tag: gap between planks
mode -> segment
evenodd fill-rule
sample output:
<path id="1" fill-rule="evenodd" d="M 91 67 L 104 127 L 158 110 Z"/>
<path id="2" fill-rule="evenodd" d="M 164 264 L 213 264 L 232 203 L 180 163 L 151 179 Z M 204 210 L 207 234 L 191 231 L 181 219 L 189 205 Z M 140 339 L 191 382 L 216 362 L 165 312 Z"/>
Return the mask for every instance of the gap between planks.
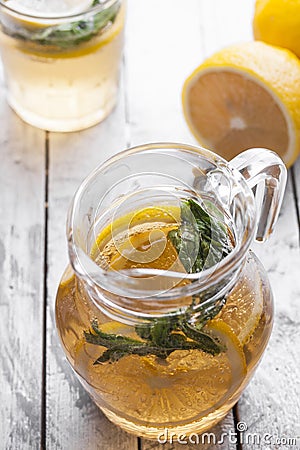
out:
<path id="1" fill-rule="evenodd" d="M 297 219 L 298 224 L 299 240 L 299 247 L 300 245 L 300 199 L 298 194 L 296 181 L 297 177 L 296 174 L 297 166 L 299 166 L 300 168 L 300 159 L 298 159 L 297 163 L 296 161 L 296 166 L 290 169 L 291 177 L 292 188 L 295 206 Z"/>
<path id="2" fill-rule="evenodd" d="M 42 319 L 43 323 L 43 331 L 42 340 L 43 338 L 42 349 L 43 353 L 42 358 L 42 375 L 41 398 L 41 450 L 46 450 L 46 405 L 47 377 L 47 305 L 48 289 L 47 285 L 48 263 L 48 223 L 49 219 L 48 214 L 49 186 L 49 132 L 45 130 L 45 161 L 44 168 L 45 172 L 44 193 L 44 251 L 43 284 L 43 315 Z"/>

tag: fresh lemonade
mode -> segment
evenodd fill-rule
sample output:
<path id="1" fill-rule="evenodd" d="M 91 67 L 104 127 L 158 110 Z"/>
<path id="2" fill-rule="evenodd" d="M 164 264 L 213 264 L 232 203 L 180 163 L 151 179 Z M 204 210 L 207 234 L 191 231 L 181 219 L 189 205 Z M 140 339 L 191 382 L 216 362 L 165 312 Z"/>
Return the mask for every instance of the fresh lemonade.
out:
<path id="1" fill-rule="evenodd" d="M 124 3 L 118 0 L 105 2 L 110 5 L 101 6 L 99 0 L 83 1 L 57 0 L 52 2 L 33 0 L 7 0 L 1 8 L 1 21 L 0 44 L 7 88 L 7 99 L 12 108 L 26 121 L 38 127 L 54 131 L 72 131 L 88 127 L 104 119 L 112 110 L 116 102 L 123 41 L 124 15 Z"/>
<path id="2" fill-rule="evenodd" d="M 71 364 L 78 373 L 83 384 L 97 404 L 110 420 L 130 432 L 154 439 L 166 428 L 177 436 L 181 433 L 203 432 L 222 418 L 236 401 L 255 367 L 264 349 L 271 327 L 271 309 L 270 293 L 267 281 L 263 283 L 259 264 L 255 256 L 250 256 L 245 262 L 238 280 L 229 294 L 210 308 L 204 307 L 199 317 L 193 319 L 192 308 L 204 299 L 196 295 L 183 299 L 183 306 L 190 303 L 191 307 L 182 308 L 175 317 L 167 316 L 133 326 L 113 320 L 100 311 L 87 295 L 83 285 L 70 269 L 66 271 L 59 288 L 56 307 L 57 323 L 61 339 Z M 225 224 L 211 216 L 194 200 L 183 200 L 180 208 L 161 206 L 142 209 L 133 214 L 128 231 L 124 230 L 121 223 L 128 221 L 128 217 L 118 219 L 103 230 L 98 236 L 90 256 L 105 270 L 125 271 L 130 269 L 147 268 L 169 270 L 183 273 L 179 286 L 190 283 L 185 274 L 201 271 L 209 259 L 209 267 L 232 251 L 234 245 L 232 236 Z M 191 212 L 196 219 L 193 226 L 188 218 Z M 195 241 L 200 238 L 196 254 L 191 246 L 196 247 Z"/>

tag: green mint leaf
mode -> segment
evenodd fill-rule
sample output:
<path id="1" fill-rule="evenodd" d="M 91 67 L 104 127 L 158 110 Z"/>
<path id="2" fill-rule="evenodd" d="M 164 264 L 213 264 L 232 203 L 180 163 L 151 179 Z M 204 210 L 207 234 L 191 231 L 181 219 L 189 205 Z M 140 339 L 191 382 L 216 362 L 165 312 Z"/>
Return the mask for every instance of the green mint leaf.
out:
<path id="1" fill-rule="evenodd" d="M 181 207 L 181 222 L 179 228 L 169 232 L 168 237 L 174 246 L 187 273 L 196 273 L 202 271 L 204 267 L 209 268 L 216 264 L 222 259 L 229 254 L 232 248 L 228 237 L 228 233 L 225 225 L 220 221 L 209 215 L 198 203 L 191 199 L 182 202 Z"/>
<path id="2" fill-rule="evenodd" d="M 119 335 L 104 333 L 99 327 L 96 321 L 92 321 L 92 328 L 93 332 L 89 331 L 84 333 L 86 342 L 107 348 L 102 355 L 94 361 L 94 365 L 106 363 L 113 363 L 126 356 L 133 355 L 143 356 L 152 355 L 164 360 L 172 353 L 177 350 L 201 350 L 211 354 L 215 355 L 224 350 L 224 346 L 218 342 L 211 336 L 197 329 L 191 325 L 185 320 L 182 321 L 164 318 L 153 322 L 151 325 L 141 325 L 135 330 L 144 336 L 148 335 L 148 339 L 141 341 Z"/>
<path id="3" fill-rule="evenodd" d="M 103 346 L 108 348 L 112 348 L 116 346 L 120 346 L 137 345 L 141 344 L 141 342 L 125 336 L 121 335 L 112 334 L 106 333 L 101 331 L 96 320 L 92 321 L 92 328 L 93 332 L 89 331 L 84 333 L 85 340 L 89 343 L 96 345 Z"/>
<path id="4" fill-rule="evenodd" d="M 221 352 L 226 350 L 226 347 L 221 343 L 215 339 L 215 338 L 204 332 L 199 330 L 194 326 L 184 321 L 182 324 L 182 330 L 188 338 L 194 340 L 198 344 L 200 349 L 204 351 L 213 355 L 219 354 Z"/>

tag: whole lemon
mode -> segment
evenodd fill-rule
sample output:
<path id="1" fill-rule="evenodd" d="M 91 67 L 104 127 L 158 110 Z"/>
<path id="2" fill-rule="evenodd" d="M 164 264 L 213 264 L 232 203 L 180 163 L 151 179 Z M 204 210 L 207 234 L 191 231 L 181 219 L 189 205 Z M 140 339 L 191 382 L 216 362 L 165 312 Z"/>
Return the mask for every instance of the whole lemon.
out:
<path id="1" fill-rule="evenodd" d="M 253 24 L 253 32 L 256 40 L 261 40 L 267 43 L 286 48 L 292 51 L 300 58 L 300 0 L 256 0 Z"/>

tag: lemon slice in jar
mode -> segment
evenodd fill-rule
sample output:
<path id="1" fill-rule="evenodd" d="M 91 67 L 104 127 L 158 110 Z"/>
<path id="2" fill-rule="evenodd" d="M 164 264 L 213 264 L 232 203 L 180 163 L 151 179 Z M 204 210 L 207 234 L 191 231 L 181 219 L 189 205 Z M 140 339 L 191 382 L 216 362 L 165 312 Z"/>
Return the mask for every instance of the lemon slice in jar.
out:
<path id="1" fill-rule="evenodd" d="M 263 288 L 260 276 L 256 267 L 252 259 L 248 259 L 246 262 L 248 266 L 247 276 L 241 278 L 234 287 L 226 299 L 226 303 L 223 307 L 218 316 L 223 321 L 230 327 L 237 337 L 242 346 L 248 343 L 248 342 L 258 325 L 263 312 Z"/>
<path id="2" fill-rule="evenodd" d="M 7 10 L 3 9 L 4 25 L 6 20 L 10 28 L 15 28 L 17 29 L 21 27 L 28 30 L 28 32 L 33 31 L 32 32 L 45 29 L 51 25 L 53 25 L 53 19 L 65 16 L 70 16 L 82 13 L 89 9 L 91 6 L 91 0 L 85 0 L 75 3 L 69 1 L 49 2 L 43 2 L 31 0 L 8 0 L 3 4 L 9 9 Z"/>
<path id="3" fill-rule="evenodd" d="M 171 243 L 166 237 L 170 230 L 178 227 L 178 223 L 180 219 L 180 209 L 176 206 L 156 206 L 145 208 L 125 215 L 116 219 L 110 224 L 105 227 L 99 234 L 91 251 L 91 256 L 101 267 L 105 259 L 110 268 L 114 270 L 118 270 L 141 267 L 148 267 L 162 269 L 169 269 L 174 262 L 179 263 L 172 269 L 182 271 L 182 266 L 179 261 L 177 252 Z M 161 245 L 157 246 L 157 250 L 152 252 L 152 259 L 146 244 L 149 244 L 149 237 L 151 232 L 155 233 L 156 229 L 160 229 Z M 131 252 L 131 258 L 129 254 L 129 248 Z M 145 258 L 148 252 L 149 258 Z M 145 251 L 144 258 L 142 250 Z M 139 250 L 140 246 L 144 248 Z"/>
<path id="4" fill-rule="evenodd" d="M 99 249 L 102 249 L 105 244 L 111 239 L 115 231 L 126 229 L 129 231 L 131 227 L 146 222 L 162 221 L 166 223 L 180 223 L 180 210 L 179 206 L 164 206 L 159 206 L 147 207 L 140 210 L 134 211 L 114 219 L 113 222 L 108 224 L 99 234 L 91 251 L 91 256 L 94 260 L 99 253 Z"/>
<path id="5" fill-rule="evenodd" d="M 53 1 L 49 2 L 45 1 L 44 2 L 31 0 L 7 0 L 4 4 L 12 10 L 18 13 L 33 17 L 29 20 L 25 22 L 29 24 L 34 24 L 38 23 L 38 18 L 61 17 L 65 15 L 70 16 L 82 13 L 92 6 L 92 0 L 81 0 L 77 2 L 73 0 Z"/>
<path id="6" fill-rule="evenodd" d="M 74 278 L 74 272 L 71 266 L 72 265 L 68 265 L 64 272 L 62 277 L 60 281 L 60 287 L 63 288 L 68 287 L 70 283 Z"/>
<path id="7" fill-rule="evenodd" d="M 124 6 L 121 6 L 113 23 L 108 20 L 107 24 L 99 30 L 92 29 L 87 33 L 91 34 L 89 38 L 78 36 L 72 32 L 72 26 L 80 28 L 81 22 L 87 19 L 79 15 L 93 10 L 91 0 L 75 3 L 68 1 L 64 4 L 63 3 L 49 4 L 42 5 L 38 2 L 35 10 L 31 5 L 31 1 L 22 3 L 17 0 L 9 0 L 6 4 L 10 9 L 4 11 L 4 25 L 10 35 L 14 29 L 13 37 L 15 38 L 19 34 L 23 37 L 18 41 L 19 45 L 18 49 L 24 53 L 39 57 L 58 58 L 69 58 L 85 56 L 112 42 L 122 32 L 124 25 Z M 51 38 L 51 29 L 54 33 L 58 32 L 58 41 Z M 59 31 L 71 32 L 69 37 L 62 37 Z M 66 23 L 60 21 L 65 16 L 69 17 Z M 102 12 L 100 11 L 94 13 L 94 18 Z M 68 25 L 70 30 L 64 28 Z M 80 41 L 77 44 L 76 37 Z M 70 38 L 74 37 L 75 42 Z"/>
<path id="8" fill-rule="evenodd" d="M 121 414 L 129 420 L 136 421 L 147 426 L 173 426 L 177 424 L 184 425 L 184 421 L 198 420 L 231 401 L 246 376 L 246 367 L 245 358 L 239 341 L 229 326 L 221 320 L 212 320 L 205 327 L 205 331 L 223 343 L 226 347 L 226 351 L 214 356 L 199 350 L 184 351 L 180 350 L 175 351 L 164 361 L 151 355 L 143 357 L 135 355 L 127 355 L 116 362 L 94 365 L 94 361 L 101 355 L 101 347 L 80 341 L 76 350 L 75 365 L 76 369 L 96 391 L 93 395 L 99 405 L 106 406 Z M 134 328 L 114 322 L 110 322 L 100 326 L 101 331 L 125 335 L 135 338 Z"/>
<path id="9" fill-rule="evenodd" d="M 92 384 L 92 375 L 94 367 L 94 363 L 101 354 L 101 348 L 105 349 L 104 347 L 100 347 L 86 342 L 85 337 L 77 341 L 74 351 L 75 357 L 74 356 L 75 369 L 79 374 L 85 378 Z M 134 327 L 115 321 L 110 321 L 99 325 L 99 327 L 103 333 L 118 335 L 129 337 L 135 339 L 137 338 Z"/>

